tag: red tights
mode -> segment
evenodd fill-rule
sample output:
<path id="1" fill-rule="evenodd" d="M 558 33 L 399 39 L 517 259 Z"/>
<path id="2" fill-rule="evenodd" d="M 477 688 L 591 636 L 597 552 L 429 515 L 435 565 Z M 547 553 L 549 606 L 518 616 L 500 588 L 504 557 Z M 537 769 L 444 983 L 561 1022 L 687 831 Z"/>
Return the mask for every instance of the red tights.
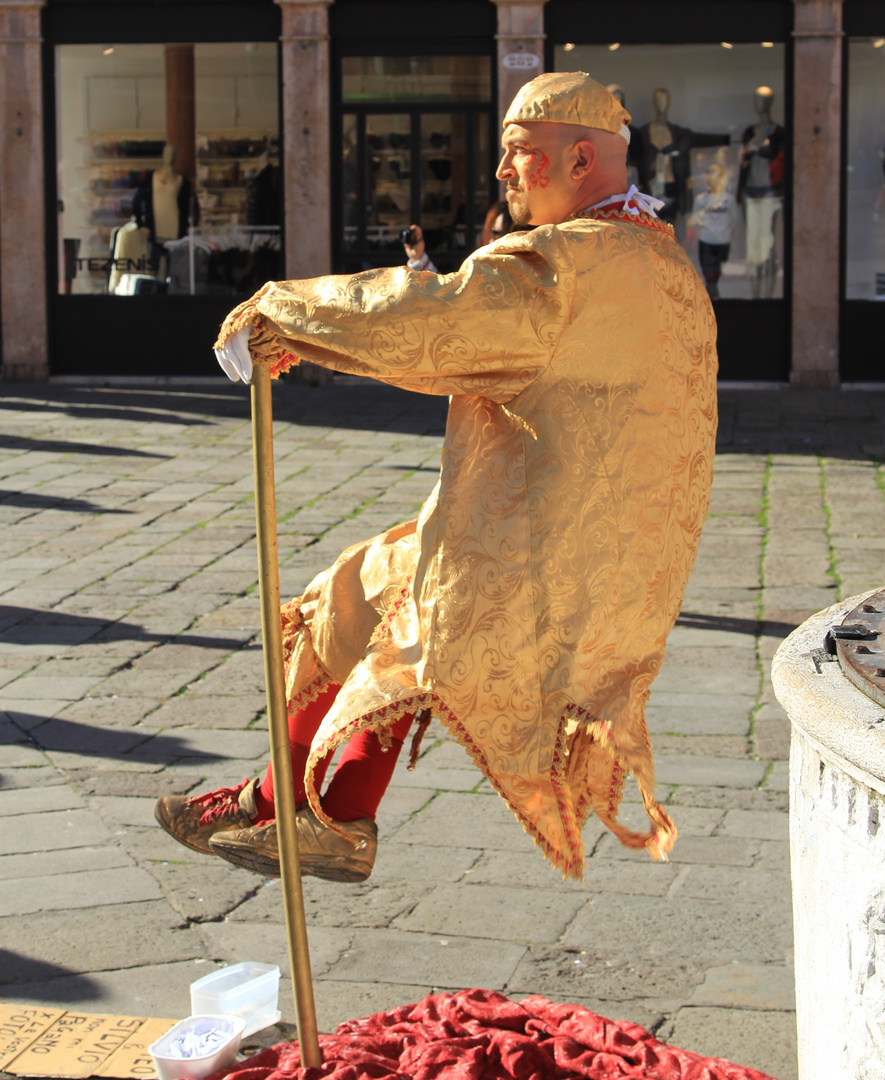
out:
<path id="1" fill-rule="evenodd" d="M 391 746 L 386 751 L 375 733 L 363 732 L 353 737 L 347 744 L 332 778 L 321 800 L 323 809 L 334 821 L 347 822 L 362 818 L 375 818 L 378 806 L 391 780 L 398 756 L 415 714 L 411 714 L 404 717 L 391 728 Z M 316 700 L 288 717 L 289 737 L 296 806 L 307 801 L 304 776 L 311 743 L 340 689 L 339 685 L 331 684 Z M 260 820 L 275 817 L 272 768 L 269 763 L 264 779 L 255 794 Z M 328 754 L 316 767 L 315 778 L 317 789 L 321 788 L 332 755 Z"/>

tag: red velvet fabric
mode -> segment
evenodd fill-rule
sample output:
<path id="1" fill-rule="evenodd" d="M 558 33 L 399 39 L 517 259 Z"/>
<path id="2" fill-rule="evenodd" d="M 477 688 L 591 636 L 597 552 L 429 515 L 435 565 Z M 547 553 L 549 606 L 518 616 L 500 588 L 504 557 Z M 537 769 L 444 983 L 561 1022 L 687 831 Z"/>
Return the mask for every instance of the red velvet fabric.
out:
<path id="1" fill-rule="evenodd" d="M 516 1004 L 499 993 L 474 989 L 428 996 L 421 1002 L 345 1023 L 333 1035 L 320 1037 L 324 1065 L 317 1069 L 300 1069 L 298 1043 L 280 1044 L 215 1075 L 212 1080 L 390 1080 L 612 1080 L 619 1077 L 647 1080 L 773 1080 L 761 1072 L 668 1046 L 636 1024 L 610 1021 L 576 1005 L 556 1005 L 537 995 Z"/>

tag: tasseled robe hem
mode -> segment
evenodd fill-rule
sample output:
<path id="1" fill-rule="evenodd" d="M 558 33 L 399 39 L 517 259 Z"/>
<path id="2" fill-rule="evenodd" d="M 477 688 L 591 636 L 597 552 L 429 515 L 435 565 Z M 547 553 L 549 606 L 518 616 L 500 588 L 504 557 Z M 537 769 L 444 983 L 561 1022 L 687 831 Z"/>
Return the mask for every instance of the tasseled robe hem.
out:
<path id="1" fill-rule="evenodd" d="M 575 807 L 566 777 L 567 752 L 565 748 L 574 727 L 573 707 L 560 723 L 550 779 L 565 832 L 568 850 L 560 850 L 548 840 L 536 822 L 527 817 L 511 802 L 487 764 L 485 756 L 454 712 L 433 691 L 423 691 L 366 713 L 311 747 L 305 775 L 305 785 L 312 810 L 321 821 L 336 832 L 343 833 L 323 810 L 314 779 L 317 765 L 339 746 L 362 732 L 375 732 L 383 746 L 389 744 L 389 729 L 402 718 L 425 711 L 427 716 L 419 721 L 419 731 L 412 745 L 409 769 L 415 768 L 421 738 L 431 715 L 437 717 L 466 750 L 475 764 L 512 811 L 524 830 L 563 877 L 583 880 L 585 856 L 581 830 L 592 808 L 602 822 L 624 846 L 635 849 L 646 848 L 655 861 L 665 861 L 677 837 L 677 830 L 667 813 L 653 798 L 653 779 L 636 774 L 644 806 L 653 827 L 646 833 L 633 832 L 618 823 L 617 816 L 626 777 L 631 770 L 615 746 L 608 723 L 593 721 L 583 725 L 611 761 L 610 783 L 607 792 L 585 796 Z M 300 708 L 319 696 L 331 680 L 324 672 L 313 678 L 293 700 L 290 707 Z"/>

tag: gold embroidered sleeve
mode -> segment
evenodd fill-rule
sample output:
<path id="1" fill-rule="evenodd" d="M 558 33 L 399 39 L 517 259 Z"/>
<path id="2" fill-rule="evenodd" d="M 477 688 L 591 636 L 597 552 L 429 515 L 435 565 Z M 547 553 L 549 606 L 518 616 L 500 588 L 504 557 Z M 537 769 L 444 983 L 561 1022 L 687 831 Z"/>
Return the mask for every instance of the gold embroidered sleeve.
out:
<path id="1" fill-rule="evenodd" d="M 245 326 L 253 327 L 249 342 L 250 352 L 255 363 L 268 363 L 271 367 L 271 374 L 273 379 L 299 363 L 299 357 L 293 353 L 273 330 L 266 319 L 259 311 L 256 303 L 272 283 L 268 283 L 249 300 L 239 305 L 229 313 L 222 326 L 213 348 L 220 348 L 231 335 Z"/>
<path id="2" fill-rule="evenodd" d="M 256 327 L 249 345 L 256 362 L 269 362 L 276 371 L 300 358 L 343 372 L 368 376 L 411 390 L 438 395 L 465 394 L 484 396 L 503 404 L 515 397 L 546 368 L 569 316 L 574 283 L 573 264 L 564 240 L 555 230 L 536 230 L 484 249 L 466 261 L 458 272 L 447 275 L 412 271 L 405 267 L 377 269 L 350 276 L 330 276 L 302 281 L 269 283 L 227 318 L 218 341 L 222 342 L 244 324 Z"/>

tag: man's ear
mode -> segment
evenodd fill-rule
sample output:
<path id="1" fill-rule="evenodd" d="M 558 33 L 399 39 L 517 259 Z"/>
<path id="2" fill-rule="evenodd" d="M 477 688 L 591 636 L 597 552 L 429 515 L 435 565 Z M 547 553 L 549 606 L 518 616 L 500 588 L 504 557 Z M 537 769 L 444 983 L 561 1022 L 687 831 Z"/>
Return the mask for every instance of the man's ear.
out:
<path id="1" fill-rule="evenodd" d="M 576 180 L 583 180 L 593 169 L 598 157 L 598 149 L 594 142 L 588 139 L 577 140 L 574 145 L 572 155 L 571 177 Z"/>

